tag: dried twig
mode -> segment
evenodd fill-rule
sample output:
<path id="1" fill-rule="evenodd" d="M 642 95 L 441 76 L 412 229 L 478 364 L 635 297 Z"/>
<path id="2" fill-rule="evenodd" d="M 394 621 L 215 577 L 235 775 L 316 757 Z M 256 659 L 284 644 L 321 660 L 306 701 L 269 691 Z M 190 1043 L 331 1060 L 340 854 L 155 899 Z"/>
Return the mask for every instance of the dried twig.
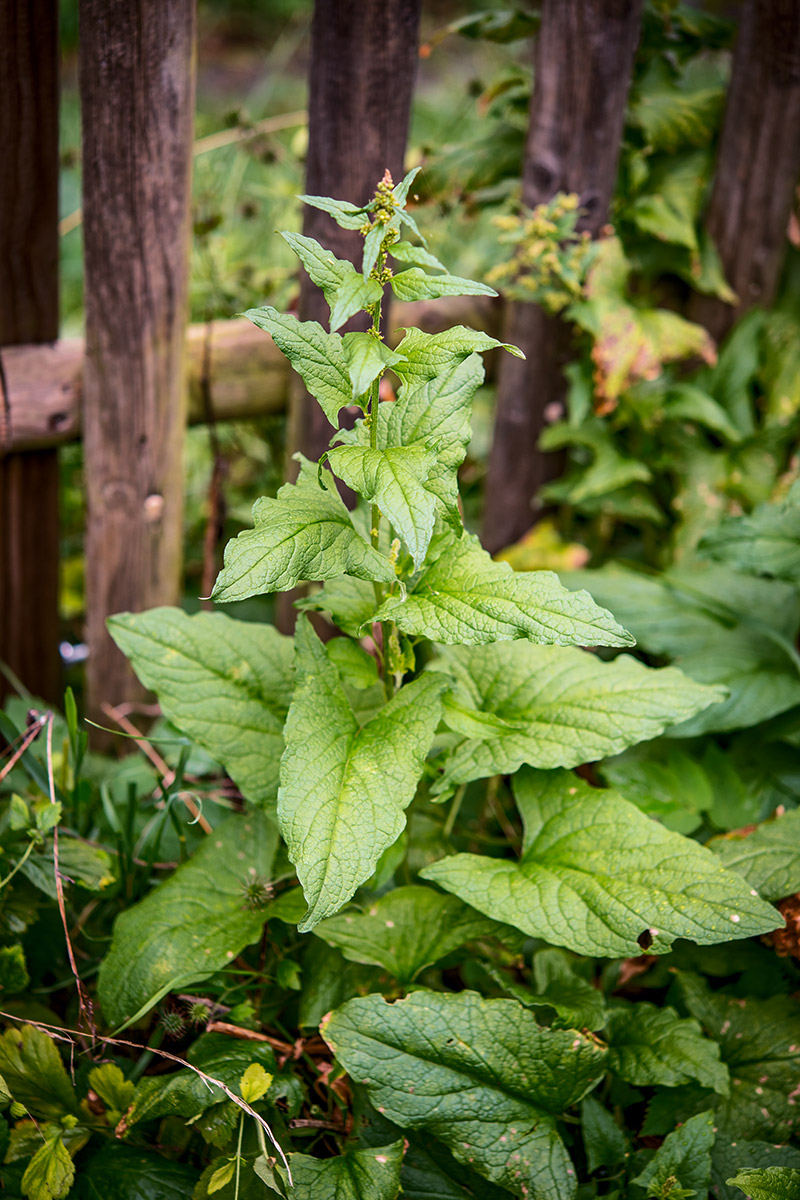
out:
<path id="1" fill-rule="evenodd" d="M 19 745 L 11 754 L 9 761 L 0 769 L 0 782 L 10 772 L 25 752 L 36 739 L 47 721 L 47 716 L 41 715 L 34 722 L 25 732 L 18 737 Z M 3 753 L 10 753 L 10 748 Z"/>

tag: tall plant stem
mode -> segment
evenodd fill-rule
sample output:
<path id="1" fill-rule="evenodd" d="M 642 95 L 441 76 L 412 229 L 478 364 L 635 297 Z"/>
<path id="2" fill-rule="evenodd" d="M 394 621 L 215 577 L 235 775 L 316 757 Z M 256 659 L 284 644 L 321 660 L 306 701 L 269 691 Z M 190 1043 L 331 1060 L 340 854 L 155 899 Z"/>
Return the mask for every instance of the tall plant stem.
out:
<path id="1" fill-rule="evenodd" d="M 384 691 L 387 700 L 391 699 L 394 693 L 393 681 L 389 667 L 389 640 L 391 633 L 391 623 L 381 622 L 382 639 L 382 675 Z M 378 411 L 380 399 L 380 376 L 371 384 L 369 406 L 370 446 L 372 450 L 378 450 Z M 378 504 L 372 504 L 370 522 L 371 545 L 378 550 L 379 542 L 381 514 Z M 371 333 L 379 338 L 382 302 L 380 301 L 370 310 L 373 320 Z M 382 587 L 378 581 L 374 581 L 375 600 L 379 608 L 384 599 Z"/>

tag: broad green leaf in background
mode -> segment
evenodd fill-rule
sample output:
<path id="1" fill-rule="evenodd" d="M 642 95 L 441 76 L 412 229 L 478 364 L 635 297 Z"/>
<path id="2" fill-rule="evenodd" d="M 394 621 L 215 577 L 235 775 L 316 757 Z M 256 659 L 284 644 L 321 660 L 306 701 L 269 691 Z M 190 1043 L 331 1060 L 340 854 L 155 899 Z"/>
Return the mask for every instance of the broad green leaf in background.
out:
<path id="1" fill-rule="evenodd" d="M 491 917 L 516 926 L 527 934 L 587 955 L 637 955 L 643 947 L 656 954 L 665 953 L 676 937 L 686 937 L 705 945 L 766 932 L 780 925 L 780 916 L 734 873 L 723 869 L 709 850 L 653 822 L 612 789 L 595 789 L 567 771 L 542 772 L 525 769 L 514 779 L 514 792 L 524 823 L 522 858 L 516 861 L 466 853 L 446 857 L 420 873 Z"/>
<path id="2" fill-rule="evenodd" d="M 715 1139 L 714 1112 L 708 1111 L 693 1116 L 681 1127 L 669 1134 L 648 1164 L 632 1182 L 643 1189 L 647 1197 L 661 1198 L 666 1195 L 685 1197 L 707 1195 L 711 1172 L 711 1149 Z M 668 1191 L 666 1184 L 671 1178 L 676 1181 Z"/>
<path id="3" fill-rule="evenodd" d="M 376 615 L 376 621 L 394 620 L 403 632 L 442 643 L 476 645 L 525 638 L 537 643 L 630 646 L 634 641 L 606 610 L 597 607 L 587 592 L 567 592 L 552 571 L 515 572 L 505 562 L 494 562 L 475 536 L 465 533 L 459 537 L 447 530 L 437 542 L 430 566 L 424 569 L 406 597 L 389 596 Z"/>
<path id="4" fill-rule="evenodd" d="M 33 1155 L 22 1178 L 22 1193 L 31 1200 L 61 1200 L 68 1195 L 75 1177 L 75 1169 L 69 1153 L 64 1145 L 60 1130 L 56 1130 L 48 1136 L 45 1142 Z"/>
<path id="5" fill-rule="evenodd" d="M 606 1051 L 595 1039 L 577 1032 L 540 1029 L 533 1015 L 512 1000 L 486 1000 L 471 991 L 452 994 L 418 990 L 391 1005 L 377 995 L 353 999 L 325 1019 L 320 1030 L 351 1078 L 366 1084 L 373 1104 L 403 1128 L 421 1129 L 444 1142 L 457 1158 L 516 1195 L 538 1200 L 568 1200 L 576 1194 L 576 1179 L 566 1151 L 555 1127 L 555 1118 L 589 1091 L 602 1073 Z"/>
<path id="6" fill-rule="evenodd" d="M 445 763 L 445 775 L 434 790 L 500 773 L 513 774 L 524 762 L 539 767 L 574 766 L 619 752 L 627 746 L 659 735 L 671 723 L 681 721 L 723 697 L 722 689 L 699 686 L 674 668 L 650 669 L 626 655 L 608 663 L 577 649 L 521 643 L 500 643 L 474 648 L 447 648 L 433 666 L 451 677 L 454 690 L 445 697 L 444 716 L 449 728 L 465 737 Z"/>
<path id="7" fill-rule="evenodd" d="M 358 533 L 346 508 L 335 487 L 321 488 L 318 483 L 316 466 L 300 456 L 300 472 L 296 484 L 284 483 L 275 499 L 261 498 L 253 507 L 254 528 L 245 530 L 226 545 L 225 564 L 216 581 L 211 598 L 218 602 L 236 601 L 254 595 L 291 589 L 301 582 L 330 579 L 347 573 L 358 578 L 392 583 L 396 577 L 393 565 Z"/>
<path id="8" fill-rule="evenodd" d="M 760 505 L 749 515 L 725 518 L 703 538 L 700 549 L 710 557 L 725 562 L 739 570 L 786 580 L 796 584 L 800 583 L 800 496 L 796 488 L 782 505 L 768 504 Z"/>
<path id="9" fill-rule="evenodd" d="M 708 845 L 719 857 L 726 867 L 739 873 L 765 900 L 774 901 L 800 891 L 800 809 L 793 809 L 765 822 L 748 834 L 736 832 L 712 840 Z"/>
<path id="10" fill-rule="evenodd" d="M 447 274 L 441 274 L 433 276 L 427 274 L 421 268 L 412 267 L 394 276 L 389 282 L 395 295 L 400 301 L 411 301 L 433 299 L 445 296 L 478 295 L 496 296 L 497 292 L 486 285 L 467 279 Z"/>
<path id="11" fill-rule="evenodd" d="M 404 1152 L 403 1139 L 388 1145 L 346 1150 L 344 1154 L 337 1157 L 321 1159 L 302 1154 L 291 1154 L 290 1161 L 296 1195 L 304 1200 L 395 1200 L 400 1190 L 400 1172 Z"/>
<path id="12" fill-rule="evenodd" d="M 641 127 L 653 149 L 671 154 L 683 146 L 707 146 L 714 135 L 725 98 L 726 72 L 714 56 L 692 58 L 685 68 L 676 70 L 675 65 L 664 56 L 653 56 L 631 99 L 630 120 Z"/>
<path id="13" fill-rule="evenodd" d="M 593 1173 L 602 1167 L 613 1167 L 624 1163 L 627 1147 L 625 1135 L 616 1123 L 611 1113 L 591 1095 L 583 1099 L 581 1106 L 581 1130 L 588 1161 L 589 1172 Z"/>
<path id="14" fill-rule="evenodd" d="M 376 378 L 388 367 L 396 367 L 403 362 L 403 354 L 392 351 L 381 339 L 368 332 L 347 332 L 343 337 L 345 357 L 349 374 L 352 384 L 352 398 L 354 402 L 366 393 Z"/>
<path id="15" fill-rule="evenodd" d="M 408 1145 L 401 1172 L 402 1200 L 507 1200 L 509 1193 L 489 1181 L 454 1158 L 442 1143 L 426 1136 L 406 1130 L 405 1135 Z"/>
<path id="16" fill-rule="evenodd" d="M 346 698 L 337 670 L 305 617 L 299 620 L 296 635 L 298 683 L 286 725 L 286 749 L 282 761 L 278 810 L 281 829 L 308 903 L 308 913 L 298 928 L 304 932 L 336 912 L 372 873 L 381 853 L 397 839 L 405 825 L 404 810 L 412 800 L 440 715 L 441 681 L 430 674 L 407 685 L 376 715 L 361 727 Z"/>
<path id="17" fill-rule="evenodd" d="M 605 1036 L 609 1047 L 609 1069 L 634 1086 L 676 1086 L 693 1081 L 724 1096 L 729 1094 L 729 1075 L 727 1067 L 720 1060 L 719 1045 L 703 1035 L 700 1025 L 693 1019 L 683 1019 L 670 1007 L 660 1008 L 644 1002 L 632 1003 L 619 1003 L 609 1010 Z"/>
<path id="18" fill-rule="evenodd" d="M 690 1013 L 720 1045 L 722 1059 L 729 1068 L 731 1080 L 730 1096 L 717 1104 L 714 1122 L 726 1135 L 776 1142 L 790 1137 L 796 1128 L 800 1073 L 800 1004 L 793 998 L 781 995 L 763 999 L 733 997 L 710 991 L 703 980 L 686 972 L 677 972 L 675 976 L 680 997 Z"/>
<path id="19" fill-rule="evenodd" d="M 109 1141 L 89 1159 L 83 1158 L 73 1190 L 70 1194 L 71 1200 L 191 1200 L 197 1177 L 196 1173 L 183 1164 L 145 1150 L 115 1141 Z"/>
<path id="20" fill-rule="evenodd" d="M 455 326 L 434 335 L 415 328 L 402 329 L 404 336 L 399 348 L 404 358 L 395 369 L 397 374 L 409 385 L 422 383 L 450 372 L 473 353 L 479 353 L 498 348 L 504 349 L 516 357 L 524 357 L 518 349 L 510 344 L 501 342 L 485 333 L 463 326 Z"/>
<path id="21" fill-rule="evenodd" d="M 245 815 L 232 816 L 214 830 L 191 858 L 140 903 L 120 913 L 115 923 L 111 948 L 102 963 L 98 981 L 98 995 L 106 1019 L 113 1027 L 123 1024 L 145 1008 L 154 1005 L 167 992 L 204 980 L 226 965 L 259 936 L 269 910 L 248 907 L 246 886 L 253 881 L 271 882 L 278 848 L 278 831 L 270 818 L 256 810 Z"/>
<path id="22" fill-rule="evenodd" d="M 317 401 L 331 424 L 337 427 L 339 410 L 352 404 L 352 386 L 342 339 L 338 334 L 328 333 L 316 322 L 302 322 L 293 316 L 281 314 L 269 305 L 262 308 L 248 310 L 244 315 L 255 325 L 269 333 L 278 347 L 304 381 L 310 393 Z"/>
<path id="23" fill-rule="evenodd" d="M 751 1200 L 800 1200 L 800 1169 L 788 1167 L 770 1167 L 765 1169 L 744 1168 L 739 1170 L 735 1176 L 727 1180 L 728 1184 L 737 1186 Z"/>
<path id="24" fill-rule="evenodd" d="M 220 761 L 249 801 L 259 804 L 275 799 L 277 791 L 279 762 L 283 746 L 283 726 L 292 691 L 292 641 L 271 627 L 233 620 L 222 614 L 202 612 L 189 616 L 177 608 L 156 608 L 140 614 L 122 613 L 108 619 L 109 631 L 145 686 L 155 691 L 166 718 Z"/>
<path id="25" fill-rule="evenodd" d="M 316 926 L 315 933 L 331 945 L 338 947 L 348 960 L 385 967 L 400 983 L 410 984 L 421 971 L 470 941 L 502 933 L 503 927 L 471 909 L 456 898 L 422 886 L 408 886 L 392 890 L 364 912 L 348 911 L 326 920 Z"/>
<path id="26" fill-rule="evenodd" d="M 423 446 L 398 446 L 380 450 L 354 445 L 334 447 L 328 454 L 327 461 L 334 473 L 367 500 L 377 505 L 407 544 L 417 569 L 422 565 L 433 532 L 435 512 L 435 496 L 424 485 L 436 462 L 436 452 Z"/>
<path id="27" fill-rule="evenodd" d="M 9 1028 L 0 1039 L 0 1075 L 15 1101 L 22 1103 L 34 1117 L 57 1120 L 66 1114 L 80 1116 L 78 1100 L 54 1040 L 43 1031 L 31 1025 Z"/>
<path id="28" fill-rule="evenodd" d="M 604 994 L 576 972 L 574 959 L 563 950 L 552 948 L 543 948 L 534 954 L 532 964 L 535 990 L 510 979 L 505 973 L 491 967 L 487 968 L 490 975 L 507 993 L 527 1008 L 551 1008 L 558 1014 L 554 1024 L 560 1027 L 599 1030 L 605 1025 L 606 1007 Z"/>
<path id="29" fill-rule="evenodd" d="M 625 797 L 649 816 L 656 818 L 668 829 L 685 834 L 693 833 L 703 822 L 702 814 L 710 809 L 714 802 L 714 786 L 706 768 L 669 739 L 659 739 L 627 750 L 603 763 L 600 771 L 607 783 L 619 789 Z"/>

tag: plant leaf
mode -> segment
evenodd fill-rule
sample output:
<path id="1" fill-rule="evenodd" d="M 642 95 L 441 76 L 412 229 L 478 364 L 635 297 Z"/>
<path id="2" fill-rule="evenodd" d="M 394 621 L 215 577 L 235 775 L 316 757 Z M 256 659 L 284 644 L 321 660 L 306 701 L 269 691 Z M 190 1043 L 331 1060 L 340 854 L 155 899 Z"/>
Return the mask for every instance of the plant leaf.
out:
<path id="1" fill-rule="evenodd" d="M 449 372 L 473 353 L 502 348 L 518 358 L 525 357 L 518 348 L 508 343 L 504 343 L 482 332 L 463 326 L 456 326 L 435 334 L 430 334 L 416 328 L 403 328 L 404 336 L 399 348 L 405 359 L 398 367 L 396 373 L 409 383 L 421 383 Z"/>
<path id="2" fill-rule="evenodd" d="M 727 1180 L 728 1184 L 740 1188 L 750 1200 L 800 1200 L 800 1169 L 788 1167 L 770 1167 L 765 1169 L 741 1168 L 733 1178 Z"/>
<path id="3" fill-rule="evenodd" d="M 641 1002 L 634 1004 L 622 1004 L 609 1010 L 605 1036 L 609 1046 L 609 1069 L 634 1086 L 662 1086 L 673 1087 L 694 1081 L 726 1097 L 730 1089 L 728 1068 L 720 1060 L 719 1047 L 714 1041 L 703 1036 L 700 1025 L 694 1019 L 683 1019 L 670 1007 L 660 1008 L 648 1003 Z"/>
<path id="4" fill-rule="evenodd" d="M 592 1174 L 602 1167 L 613 1167 L 624 1163 L 627 1146 L 625 1137 L 612 1116 L 600 1103 L 591 1096 L 587 1096 L 581 1103 L 581 1129 L 590 1173 Z"/>
<path id="5" fill-rule="evenodd" d="M 111 1140 L 105 1143 L 98 1152 L 82 1160 L 76 1183 L 71 1195 L 76 1200 L 191 1200 L 198 1175 L 183 1164 L 145 1150 L 139 1146 L 135 1147 Z"/>
<path id="6" fill-rule="evenodd" d="M 271 627 L 233 620 L 223 614 L 202 612 L 189 616 L 178 609 L 156 608 L 140 614 L 118 614 L 108 620 L 109 631 L 145 686 L 156 691 L 165 717 L 220 761 L 244 794 L 254 804 L 273 800 L 277 793 L 279 762 L 283 746 L 283 725 L 291 696 L 293 682 L 291 670 L 292 641 Z"/>
<path id="7" fill-rule="evenodd" d="M 289 590 L 301 582 L 327 579 L 349 574 L 361 579 L 393 583 L 396 577 L 393 565 L 359 534 L 346 507 L 334 487 L 323 490 L 318 483 L 316 465 L 299 456 L 301 465 L 297 483 L 283 484 L 276 499 L 262 498 L 253 507 L 254 528 L 243 531 L 226 546 L 224 566 L 217 579 L 211 598 L 218 602 L 229 602 L 264 593 Z"/>
<path id="8" fill-rule="evenodd" d="M 375 379 L 388 367 L 395 367 L 403 361 L 403 355 L 391 350 L 383 341 L 369 333 L 361 332 L 349 332 L 343 335 L 344 350 L 348 371 L 352 384 L 352 398 L 354 402 L 366 393 Z"/>
<path id="9" fill-rule="evenodd" d="M 360 913 L 349 911 L 328 919 L 316 926 L 315 933 L 331 945 L 338 947 L 348 960 L 385 967 L 401 984 L 410 984 L 422 970 L 468 942 L 502 932 L 503 927 L 479 914 L 455 898 L 422 886 L 408 886 L 395 889 L 375 902 L 368 911 Z"/>
<path id="10" fill-rule="evenodd" d="M 522 859 L 513 861 L 463 853 L 439 861 L 420 873 L 482 912 L 513 925 L 525 933 L 584 954 L 616 957 L 641 953 L 640 937 L 647 933 L 649 953 L 666 953 L 675 937 L 685 937 L 706 945 L 769 931 L 780 922 L 775 910 L 757 897 L 735 873 L 724 870 L 706 848 L 653 822 L 611 789 L 594 789 L 567 771 L 539 772 L 525 769 L 514 780 L 514 790 L 525 828 Z"/>
<path id="11" fill-rule="evenodd" d="M 730 1095 L 716 1106 L 715 1123 L 719 1129 L 732 1137 L 760 1138 L 774 1142 L 788 1139 L 795 1129 L 800 1075 L 800 1003 L 788 996 L 774 996 L 767 999 L 732 997 L 709 990 L 703 981 L 687 972 L 676 972 L 675 977 L 681 999 L 690 1012 L 720 1045 L 722 1059 L 728 1066 L 731 1078 Z"/>
<path id="12" fill-rule="evenodd" d="M 365 209 L 357 209 L 353 205 L 343 201 L 321 196 L 299 195 L 297 198 L 304 203 L 328 213 L 341 228 L 359 231 L 368 219 Z"/>
<path id="13" fill-rule="evenodd" d="M 594 1031 L 602 1029 L 605 1023 L 606 1007 L 603 994 L 573 970 L 574 960 L 564 951 L 554 948 L 544 948 L 534 953 L 533 966 L 535 990 L 511 980 L 506 973 L 491 967 L 487 968 L 490 975 L 507 993 L 527 1008 L 552 1008 L 557 1014 L 553 1027 L 586 1029 Z"/>
<path id="14" fill-rule="evenodd" d="M 419 267 L 412 267 L 394 276 L 390 281 L 395 296 L 402 301 L 412 301 L 437 298 L 445 296 L 476 295 L 496 296 L 497 292 L 486 285 L 467 279 L 447 274 L 431 276 Z"/>
<path id="15" fill-rule="evenodd" d="M 255 810 L 244 816 L 231 816 L 214 831 L 187 862 L 139 903 L 121 913 L 115 922 L 111 948 L 103 961 L 98 980 L 98 994 L 106 1019 L 115 1027 L 137 1015 L 144 1006 L 152 1007 L 166 992 L 200 982 L 230 963 L 245 947 L 258 939 L 269 910 L 247 908 L 245 886 L 252 879 L 271 880 L 278 846 L 277 828 L 266 815 Z"/>
<path id="16" fill-rule="evenodd" d="M 412 800 L 440 714 L 441 682 L 426 675 L 406 686 L 376 715 L 361 726 L 348 703 L 337 671 L 306 619 L 299 620 L 296 635 L 298 683 L 286 725 L 286 748 L 282 761 L 278 811 L 281 830 L 308 902 L 308 912 L 298 927 L 302 933 L 336 912 L 372 873 L 382 852 L 396 840 L 405 826 L 404 810 Z"/>
<path id="17" fill-rule="evenodd" d="M 555 1117 L 580 1099 L 595 1084 L 603 1069 L 606 1051 L 595 1039 L 575 1032 L 541 1029 L 532 1014 L 512 1000 L 485 1000 L 474 992 L 440 993 L 418 990 L 392 1005 L 376 994 L 351 1000 L 324 1020 L 320 1031 L 350 1076 L 368 1087 L 371 1100 L 387 1118 L 406 1128 L 421 1129 L 444 1142 L 457 1158 L 518 1196 L 529 1196 L 534 1200 L 568 1200 L 576 1194 L 575 1174 L 555 1126 Z"/>
<path id="18" fill-rule="evenodd" d="M 800 497 L 790 496 L 783 505 L 765 504 L 758 506 L 751 515 L 725 518 L 702 539 L 701 548 L 709 557 L 722 561 L 741 571 L 770 576 L 797 584 L 800 579 Z"/>
<path id="19" fill-rule="evenodd" d="M 668 1136 L 644 1169 L 632 1182 L 646 1189 L 647 1196 L 660 1197 L 665 1195 L 678 1196 L 708 1195 L 711 1170 L 711 1153 L 716 1131 L 713 1127 L 714 1113 L 707 1111 L 694 1116 Z M 671 1178 L 675 1181 L 668 1192 L 665 1186 Z"/>
<path id="20" fill-rule="evenodd" d="M 389 596 L 375 616 L 376 621 L 394 620 L 403 632 L 442 643 L 475 645 L 525 638 L 538 643 L 631 646 L 634 639 L 624 631 L 607 611 L 598 607 L 586 592 L 571 593 L 562 587 L 553 571 L 516 573 L 504 562 L 494 562 L 475 536 L 465 533 L 459 537 L 447 530 L 439 540 L 430 565 L 424 569 L 406 598 Z"/>
<path id="21" fill-rule="evenodd" d="M 422 565 L 433 531 L 435 512 L 435 496 L 423 486 L 436 462 L 436 453 L 426 447 L 405 445 L 379 450 L 358 446 L 337 446 L 328 452 L 328 463 L 337 476 L 371 503 L 376 503 L 407 544 L 417 568 Z"/>
<path id="22" fill-rule="evenodd" d="M 270 306 L 249 310 L 244 314 L 251 322 L 271 335 L 275 343 L 304 381 L 310 393 L 318 402 L 329 422 L 336 428 L 340 409 L 352 404 L 352 386 L 344 352 L 343 339 L 336 333 L 327 333 L 316 321 L 302 322 L 292 316 L 282 314 Z"/>
<path id="23" fill-rule="evenodd" d="M 375 598 L 374 589 L 371 584 L 342 575 L 337 579 L 329 581 L 322 588 L 295 602 L 295 607 L 299 612 L 314 611 L 326 611 L 330 613 L 333 623 L 351 637 L 360 638 L 372 619 L 375 608 Z"/>
<path id="24" fill-rule="evenodd" d="M 350 1149 L 338 1157 L 322 1159 L 298 1153 L 290 1155 L 290 1163 L 297 1195 L 305 1200 L 394 1200 L 400 1191 L 400 1172 L 404 1151 L 403 1139 L 389 1145 Z"/>
<path id="25" fill-rule="evenodd" d="M 446 272 L 447 269 L 441 261 L 423 247 L 415 245 L 406 241 L 401 241 L 392 244 L 389 249 L 390 255 L 399 261 L 417 265 L 431 269 Z"/>
<path id="26" fill-rule="evenodd" d="M 444 775 L 434 790 L 496 774 L 511 774 L 525 762 L 538 767 L 574 766 L 618 752 L 628 745 L 658 736 L 668 724 L 688 717 L 723 696 L 722 690 L 696 684 L 674 668 L 652 669 L 625 655 L 607 664 L 578 649 L 522 643 L 500 643 L 474 648 L 447 648 L 433 666 L 453 679 L 453 691 L 446 696 L 444 714 L 448 727 L 465 738 L 447 758 Z"/>
<path id="27" fill-rule="evenodd" d="M 21 1102 L 33 1116 L 59 1121 L 65 1114 L 80 1116 L 79 1103 L 55 1043 L 49 1035 L 30 1024 L 19 1028 L 8 1029 L 0 1039 L 0 1074 L 15 1101 Z"/>
<path id="28" fill-rule="evenodd" d="M 346 272 L 331 299 L 330 325 L 332 331 L 337 330 L 353 315 L 378 303 L 382 296 L 382 287 L 376 280 L 366 279 L 352 268 L 352 273 Z"/>
<path id="29" fill-rule="evenodd" d="M 72 1160 L 61 1138 L 61 1131 L 57 1130 L 49 1136 L 43 1145 L 35 1152 L 22 1178 L 22 1193 L 31 1200 L 62 1200 L 69 1192 L 75 1177 L 75 1171 Z"/>
<path id="30" fill-rule="evenodd" d="M 800 810 L 794 809 L 765 822 L 746 835 L 738 831 L 714 839 L 707 844 L 719 857 L 726 867 L 739 873 L 765 900 L 774 901 L 800 891 Z"/>

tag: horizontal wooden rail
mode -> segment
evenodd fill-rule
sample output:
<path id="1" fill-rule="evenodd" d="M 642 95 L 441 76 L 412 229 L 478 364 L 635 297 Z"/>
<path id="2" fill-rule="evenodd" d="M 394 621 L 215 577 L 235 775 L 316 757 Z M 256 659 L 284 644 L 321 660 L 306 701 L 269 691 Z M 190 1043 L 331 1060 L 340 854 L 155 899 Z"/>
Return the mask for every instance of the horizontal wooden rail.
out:
<path id="1" fill-rule="evenodd" d="M 243 318 L 190 326 L 187 333 L 187 357 L 190 425 L 207 421 L 202 386 L 204 363 L 208 362 L 213 414 L 216 421 L 254 419 L 286 409 L 289 385 L 289 364 L 268 336 Z M 5 347 L 0 354 L 5 382 L 5 402 L 0 411 L 0 454 L 58 446 L 81 437 L 81 400 L 84 351 L 83 338 L 69 338 L 47 345 Z M 432 302 L 396 303 L 391 310 L 391 329 L 414 325 L 433 333 L 461 324 L 494 332 L 500 319 L 494 303 L 483 298 L 457 297 Z M 206 354 L 206 340 L 210 335 L 210 343 Z"/>

